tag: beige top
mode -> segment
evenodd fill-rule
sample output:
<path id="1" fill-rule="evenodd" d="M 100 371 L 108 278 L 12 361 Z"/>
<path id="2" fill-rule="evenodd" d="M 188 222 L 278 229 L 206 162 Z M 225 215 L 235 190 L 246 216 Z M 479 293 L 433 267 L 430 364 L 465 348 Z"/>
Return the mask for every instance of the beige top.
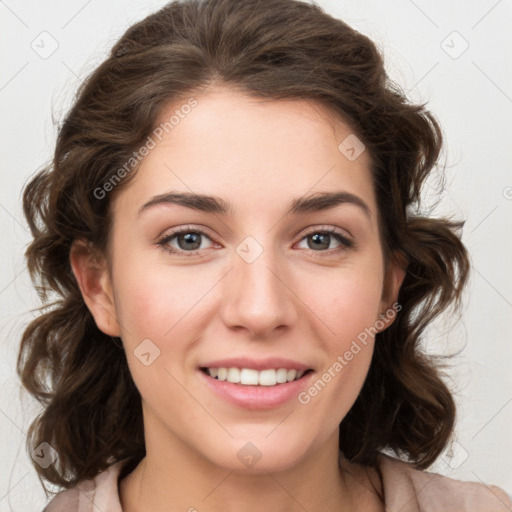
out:
<path id="1" fill-rule="evenodd" d="M 379 464 L 386 512 L 512 512 L 512 499 L 499 487 L 481 483 L 460 481 L 438 474 L 414 469 L 406 463 L 383 454 L 379 457 Z M 124 460 L 114 464 L 91 480 L 85 481 L 74 487 L 57 494 L 42 512 L 122 512 L 119 496 L 119 486 L 118 479 Z"/>

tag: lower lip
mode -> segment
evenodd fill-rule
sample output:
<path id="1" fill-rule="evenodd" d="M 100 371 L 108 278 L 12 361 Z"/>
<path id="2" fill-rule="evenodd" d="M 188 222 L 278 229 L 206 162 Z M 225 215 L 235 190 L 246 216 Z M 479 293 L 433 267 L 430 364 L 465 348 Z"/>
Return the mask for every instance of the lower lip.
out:
<path id="1" fill-rule="evenodd" d="M 297 397 L 302 390 L 306 387 L 310 380 L 314 372 L 310 372 L 297 380 L 272 386 L 248 385 L 236 384 L 212 378 L 201 370 L 198 370 L 208 387 L 214 392 L 221 397 L 234 405 L 248 409 L 257 410 L 276 408 L 284 404 Z"/>

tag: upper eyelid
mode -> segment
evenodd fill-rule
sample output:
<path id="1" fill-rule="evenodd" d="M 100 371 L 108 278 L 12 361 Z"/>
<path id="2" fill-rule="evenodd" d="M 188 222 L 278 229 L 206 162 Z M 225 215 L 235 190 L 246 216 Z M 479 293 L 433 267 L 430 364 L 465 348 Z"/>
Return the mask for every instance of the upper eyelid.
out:
<path id="1" fill-rule="evenodd" d="M 301 231 L 302 235 L 302 238 L 312 233 L 326 231 L 333 232 L 342 236 L 348 239 L 353 240 L 353 235 L 346 229 L 330 225 L 323 225 L 319 224 L 321 225 L 317 225 L 309 226 Z"/>
<path id="2" fill-rule="evenodd" d="M 208 228 L 201 226 L 187 225 L 183 225 L 185 226 L 181 226 L 174 228 L 169 229 L 171 230 L 166 230 L 160 235 L 156 238 L 161 239 L 176 235 L 185 232 L 199 232 L 203 234 L 208 236 L 213 239 L 215 236 L 210 235 L 210 231 Z"/>
<path id="3" fill-rule="evenodd" d="M 305 238 L 305 237 L 315 233 L 326 231 L 331 233 L 329 234 L 337 234 L 342 237 L 353 243 L 353 236 L 345 229 L 333 226 L 325 225 L 314 225 L 303 229 L 300 233 L 300 238 L 296 241 L 299 242 Z M 218 243 L 215 236 L 209 235 L 209 229 L 205 227 L 196 227 L 192 225 L 188 225 L 186 226 L 178 227 L 166 234 L 164 234 L 158 237 L 158 241 L 161 242 L 183 233 L 192 232 L 197 232 L 207 237 L 214 243 Z M 194 251 L 183 251 L 193 253 Z M 201 249 L 196 249 L 195 251 L 199 251 Z"/>

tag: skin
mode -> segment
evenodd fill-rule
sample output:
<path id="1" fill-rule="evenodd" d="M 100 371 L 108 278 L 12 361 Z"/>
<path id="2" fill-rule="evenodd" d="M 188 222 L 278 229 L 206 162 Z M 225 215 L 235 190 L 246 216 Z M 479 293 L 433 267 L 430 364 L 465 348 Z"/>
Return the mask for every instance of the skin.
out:
<path id="1" fill-rule="evenodd" d="M 405 273 L 394 263 L 385 268 L 368 151 L 351 162 L 337 147 L 353 131 L 346 123 L 332 117 L 323 105 L 307 100 L 265 101 L 217 86 L 196 97 L 198 104 L 144 159 L 135 177 L 111 198 L 114 218 L 108 255 L 96 254 L 77 241 L 70 259 L 85 300 L 101 331 L 122 338 L 132 376 L 142 398 L 147 456 L 134 471 L 120 482 L 120 495 L 124 511 L 183 510 L 236 512 L 326 510 L 385 510 L 373 489 L 380 486 L 375 472 L 347 462 L 338 463 L 338 426 L 356 399 L 367 374 L 373 350 L 373 339 L 306 405 L 294 399 L 272 410 L 254 411 L 230 404 L 207 389 L 197 367 L 201 362 L 235 356 L 255 358 L 283 357 L 302 362 L 314 369 L 313 382 L 345 352 L 361 332 L 373 325 L 395 301 Z M 171 191 L 212 194 L 232 203 L 236 215 L 201 212 L 177 204 L 162 204 L 139 211 L 152 197 Z M 368 206 L 369 214 L 355 204 L 342 204 L 327 210 L 285 216 L 291 199 L 326 191 L 344 191 L 356 195 Z M 184 254 L 178 257 L 156 242 L 172 229 L 187 226 L 207 232 L 196 254 L 187 254 L 186 242 L 178 245 L 177 237 L 167 244 Z M 307 243 L 316 232 L 334 228 L 355 243 L 349 249 L 332 237 L 319 249 Z M 264 252 L 249 264 L 235 250 L 248 235 L 256 239 Z M 143 339 L 151 339 L 161 354 L 147 367 L 133 353 Z M 256 447 L 262 457 L 253 467 L 245 467 L 236 455 L 248 441 Z M 168 120 L 176 105 L 161 113 Z"/>

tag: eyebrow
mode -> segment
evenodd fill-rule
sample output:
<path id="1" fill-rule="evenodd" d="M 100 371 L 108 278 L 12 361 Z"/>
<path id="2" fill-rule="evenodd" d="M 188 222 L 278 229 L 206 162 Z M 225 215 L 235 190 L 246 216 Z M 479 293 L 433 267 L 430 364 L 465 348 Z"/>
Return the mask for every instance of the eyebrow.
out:
<path id="1" fill-rule="evenodd" d="M 144 211 L 158 205 L 176 204 L 200 211 L 210 213 L 226 215 L 231 215 L 235 212 L 233 205 L 219 197 L 215 196 L 184 192 L 171 192 L 154 196 L 139 209 L 139 215 Z M 292 200 L 285 215 L 293 214 L 297 215 L 302 214 L 330 209 L 339 205 L 348 204 L 354 205 L 358 207 L 371 219 L 371 211 L 367 204 L 359 197 L 349 192 L 339 191 L 341 192 L 327 192 L 317 193 L 313 195 L 303 196 Z"/>

